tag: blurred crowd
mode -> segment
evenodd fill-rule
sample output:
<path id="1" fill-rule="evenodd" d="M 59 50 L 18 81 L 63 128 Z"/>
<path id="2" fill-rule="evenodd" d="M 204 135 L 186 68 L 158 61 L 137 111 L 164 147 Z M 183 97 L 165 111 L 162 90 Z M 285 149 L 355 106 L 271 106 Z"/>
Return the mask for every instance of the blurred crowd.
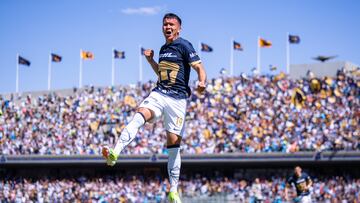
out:
<path id="1" fill-rule="evenodd" d="M 249 153 L 268 152 L 281 152 L 288 153 L 300 151 L 355 150 L 360 150 L 360 127 L 359 123 L 360 113 L 360 81 L 339 70 L 336 77 L 317 78 L 314 74 L 310 74 L 305 78 L 297 80 L 292 80 L 282 73 L 275 75 L 258 75 L 230 77 L 223 76 L 210 80 L 205 95 L 199 95 L 194 90 L 188 101 L 185 135 L 181 144 L 183 153 L 192 154 L 203 154 L 245 152 Z M 148 95 L 155 84 L 151 81 L 146 83 L 133 86 L 124 86 L 105 88 L 96 88 L 92 87 L 79 90 L 74 89 L 71 94 L 65 95 L 55 92 L 35 97 L 28 95 L 24 96 L 19 101 L 16 97 L 10 98 L 0 97 L 0 154 L 55 154 L 62 155 L 85 154 L 100 154 L 100 149 L 103 144 L 114 146 L 121 131 L 133 116 L 139 103 Z M 127 147 L 123 153 L 128 154 L 166 154 L 165 145 L 166 137 L 162 122 L 147 124 L 141 129 L 133 142 Z"/>
<path id="2" fill-rule="evenodd" d="M 52 178 L 46 177 L 38 179 L 26 178 L 17 178 L 13 177 L 4 180 L 0 180 L 0 200 L 6 202 L 113 202 L 134 202 L 138 203 L 157 202 L 165 202 L 169 186 L 168 181 L 159 177 L 131 176 L 124 178 L 118 176 L 92 177 L 81 176 L 76 178 Z M 223 196 L 222 201 L 231 202 L 254 202 L 277 203 L 286 202 L 284 194 L 284 190 L 286 182 L 283 178 L 275 177 L 264 179 L 256 178 L 252 180 L 238 179 L 229 179 L 222 176 L 211 180 L 202 176 L 198 175 L 180 181 L 179 192 L 184 200 L 194 200 L 195 197 L 204 201 L 212 197 Z M 356 203 L 360 202 L 360 179 L 348 178 L 337 176 L 320 180 L 315 179 L 311 192 L 311 196 L 314 202 L 329 202 Z M 294 198 L 294 189 L 290 189 L 289 197 Z"/>

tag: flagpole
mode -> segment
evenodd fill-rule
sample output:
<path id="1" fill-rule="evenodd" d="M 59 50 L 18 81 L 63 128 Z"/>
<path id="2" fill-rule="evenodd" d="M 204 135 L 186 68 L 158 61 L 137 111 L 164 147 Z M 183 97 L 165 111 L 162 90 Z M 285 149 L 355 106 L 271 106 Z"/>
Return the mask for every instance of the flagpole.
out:
<path id="1" fill-rule="evenodd" d="M 115 51 L 114 53 L 114 48 L 112 48 L 112 71 L 111 75 L 112 73 L 111 78 L 111 86 L 114 86 L 115 82 L 115 68 L 114 59 L 114 55 Z"/>
<path id="2" fill-rule="evenodd" d="M 80 49 L 80 59 L 79 74 L 79 90 L 82 86 L 82 58 L 81 53 L 82 55 L 82 49 Z"/>
<path id="3" fill-rule="evenodd" d="M 16 61 L 16 93 L 20 92 L 19 91 L 19 54 L 17 54 Z"/>
<path id="4" fill-rule="evenodd" d="M 230 52 L 230 75 L 233 76 L 234 62 L 234 39 L 232 36 L 231 40 L 231 44 L 230 49 L 231 47 Z"/>
<path id="5" fill-rule="evenodd" d="M 140 51 L 139 58 L 139 82 L 142 82 L 142 76 L 143 78 L 142 74 L 142 70 L 143 68 L 142 65 L 142 55 L 141 50 L 142 46 L 140 44 L 139 47 Z"/>
<path id="6" fill-rule="evenodd" d="M 50 91 L 51 85 L 51 51 L 49 55 L 48 68 L 48 91 Z"/>
<path id="7" fill-rule="evenodd" d="M 260 40 L 260 36 L 258 36 L 257 43 L 257 70 L 260 75 L 260 64 L 261 66 L 260 61 L 260 46 L 259 42 Z"/>
<path id="8" fill-rule="evenodd" d="M 290 68 L 290 53 L 289 38 L 289 32 L 287 32 L 286 39 L 286 73 L 289 74 Z"/>

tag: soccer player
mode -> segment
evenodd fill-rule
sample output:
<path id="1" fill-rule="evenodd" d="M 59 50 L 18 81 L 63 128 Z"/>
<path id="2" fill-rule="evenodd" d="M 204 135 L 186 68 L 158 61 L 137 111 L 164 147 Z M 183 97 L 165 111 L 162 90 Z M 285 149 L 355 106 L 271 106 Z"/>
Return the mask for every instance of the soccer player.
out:
<path id="1" fill-rule="evenodd" d="M 122 132 L 118 140 L 114 149 L 104 146 L 102 150 L 103 157 L 107 160 L 107 164 L 111 166 L 115 164 L 119 154 L 135 137 L 139 129 L 147 122 L 153 122 L 162 117 L 165 129 L 166 127 L 168 156 L 168 172 L 170 185 L 169 200 L 177 203 L 181 202 L 177 190 L 180 172 L 181 163 L 180 150 L 180 143 L 184 133 L 187 98 L 192 94 L 188 85 L 190 75 L 191 67 L 196 71 L 198 76 L 197 89 L 198 93 L 203 93 L 206 87 L 206 73 L 199 57 L 190 42 L 180 37 L 181 26 L 182 20 L 175 14 L 169 13 L 164 15 L 162 29 L 166 43 L 162 46 L 160 50 L 158 63 L 153 59 L 154 51 L 150 49 L 144 50 L 144 54 L 147 60 L 158 77 L 157 84 L 148 97 L 144 99 L 137 110 L 137 112 L 129 123 Z"/>
<path id="2" fill-rule="evenodd" d="M 302 173 L 302 169 L 299 165 L 294 168 L 294 174 L 288 180 L 285 189 L 285 198 L 288 202 L 289 201 L 288 194 L 288 190 L 291 186 L 295 186 L 296 190 L 297 196 L 294 200 L 294 202 L 305 203 L 311 203 L 312 201 L 311 199 L 310 188 L 312 185 L 312 181 L 310 177 L 307 173 L 303 172 Z"/>

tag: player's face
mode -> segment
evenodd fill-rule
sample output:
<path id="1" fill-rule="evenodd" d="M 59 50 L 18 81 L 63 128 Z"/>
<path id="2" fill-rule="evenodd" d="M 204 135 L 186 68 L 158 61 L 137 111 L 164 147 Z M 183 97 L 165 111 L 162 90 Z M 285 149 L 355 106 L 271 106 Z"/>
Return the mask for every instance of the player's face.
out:
<path id="1" fill-rule="evenodd" d="M 163 33 L 165 37 L 165 38 L 168 43 L 173 41 L 178 38 L 180 31 L 181 28 L 179 22 L 174 18 L 165 18 L 163 22 Z"/>

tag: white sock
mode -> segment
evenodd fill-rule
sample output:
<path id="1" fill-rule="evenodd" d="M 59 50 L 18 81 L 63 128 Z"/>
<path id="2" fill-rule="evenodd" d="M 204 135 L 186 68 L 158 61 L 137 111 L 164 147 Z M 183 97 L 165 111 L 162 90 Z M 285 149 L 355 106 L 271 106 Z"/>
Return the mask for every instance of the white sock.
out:
<path id="1" fill-rule="evenodd" d="M 140 127 L 142 127 L 145 123 L 144 117 L 140 113 L 136 113 L 134 117 L 133 118 L 123 130 L 117 141 L 114 151 L 116 155 L 120 154 L 123 149 L 134 139 Z"/>
<path id="2" fill-rule="evenodd" d="M 170 184 L 170 192 L 175 192 L 177 191 L 180 173 L 181 164 L 180 147 L 176 147 L 174 148 L 168 148 L 168 163 L 167 168 L 168 166 L 168 172 Z"/>

